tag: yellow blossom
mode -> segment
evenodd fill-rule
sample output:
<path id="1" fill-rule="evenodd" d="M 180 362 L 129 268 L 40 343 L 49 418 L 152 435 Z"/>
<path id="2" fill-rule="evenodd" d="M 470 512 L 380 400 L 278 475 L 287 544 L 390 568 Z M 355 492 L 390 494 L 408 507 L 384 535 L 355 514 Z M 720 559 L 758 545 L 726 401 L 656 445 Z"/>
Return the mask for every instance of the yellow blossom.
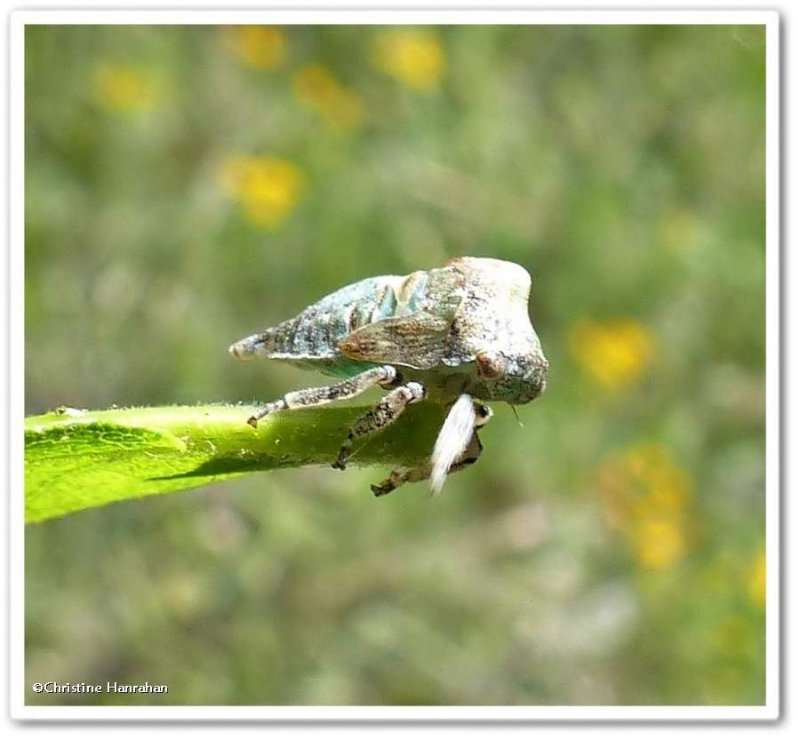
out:
<path id="1" fill-rule="evenodd" d="M 324 116 L 334 126 L 347 129 L 355 128 L 360 124 L 363 117 L 363 108 L 360 96 L 355 92 L 343 86 L 330 70 L 320 65 L 307 65 L 296 72 L 293 79 L 293 90 L 298 99 Z"/>
<path id="2" fill-rule="evenodd" d="M 380 33 L 373 44 L 373 61 L 378 68 L 412 88 L 419 89 L 435 89 L 445 74 L 445 56 L 438 35 L 431 30 L 407 28 L 394 28 Z"/>
<path id="3" fill-rule="evenodd" d="M 132 112 L 144 110 L 151 108 L 157 103 L 157 87 L 152 77 L 142 70 L 133 66 L 122 64 L 103 64 L 95 70 L 93 85 L 95 97 L 104 107 L 121 112 Z"/>
<path id="4" fill-rule="evenodd" d="M 285 160 L 263 156 L 233 157 L 223 165 L 220 174 L 221 185 L 241 204 L 248 219 L 259 226 L 276 227 L 290 215 L 302 197 L 305 189 L 305 178 L 296 166 Z"/>
<path id="5" fill-rule="evenodd" d="M 285 37 L 280 29 L 269 26 L 227 26 L 224 30 L 227 45 L 239 59 L 248 65 L 260 69 L 270 70 L 278 68 L 285 58 L 286 44 Z"/>
<path id="6" fill-rule="evenodd" d="M 753 603 L 762 607 L 766 604 L 766 552 L 762 550 L 757 556 L 755 561 L 750 570 L 747 581 L 748 596 Z"/>
<path id="7" fill-rule="evenodd" d="M 571 352 L 580 367 L 598 384 L 609 389 L 613 389 L 625 386 L 637 380 L 651 363 L 655 350 L 655 343 L 654 339 L 646 326 L 634 320 L 626 319 L 619 319 L 603 322 L 591 320 L 580 321 L 573 325 L 569 333 L 569 344 Z"/>
<path id="8" fill-rule="evenodd" d="M 640 563 L 646 567 L 657 569 L 663 569 L 671 567 L 681 560 L 685 553 L 686 545 L 679 518 L 673 516 L 664 518 L 656 517 L 642 518 L 637 524 L 632 536 L 634 543 L 634 548 Z"/>
<path id="9" fill-rule="evenodd" d="M 687 474 L 674 461 L 665 446 L 654 443 L 641 443 L 623 451 L 612 454 L 598 471 L 597 481 L 606 520 L 611 527 L 626 534 L 638 563 L 646 568 L 665 569 L 674 566 L 685 556 L 687 549 L 687 533 L 690 515 L 691 482 Z"/>

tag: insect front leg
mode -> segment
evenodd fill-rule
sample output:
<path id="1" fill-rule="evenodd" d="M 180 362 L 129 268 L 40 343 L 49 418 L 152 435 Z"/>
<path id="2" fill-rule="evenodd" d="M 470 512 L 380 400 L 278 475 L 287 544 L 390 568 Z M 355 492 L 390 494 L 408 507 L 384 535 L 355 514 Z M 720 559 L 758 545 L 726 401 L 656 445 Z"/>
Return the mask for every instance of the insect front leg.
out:
<path id="1" fill-rule="evenodd" d="M 332 402 L 357 396 L 375 385 L 388 386 L 394 382 L 397 376 L 397 372 L 394 367 L 387 365 L 369 369 L 343 381 L 327 386 L 316 387 L 289 392 L 281 399 L 267 404 L 250 417 L 247 423 L 256 428 L 259 420 L 271 413 L 282 410 L 325 405 Z"/>
<path id="2" fill-rule="evenodd" d="M 492 416 L 491 409 L 481 404 L 475 403 L 475 420 L 472 435 L 468 444 L 461 454 L 449 468 L 448 474 L 457 472 L 477 462 L 483 450 L 483 446 L 478 436 L 478 430 L 487 423 Z M 375 496 L 382 496 L 390 493 L 403 484 L 417 482 L 429 479 L 433 469 L 433 463 L 429 462 L 425 465 L 410 469 L 406 468 L 395 469 L 382 483 L 370 485 Z"/>
<path id="3" fill-rule="evenodd" d="M 392 424 L 409 405 L 419 402 L 425 397 L 425 391 L 422 385 L 416 382 L 410 382 L 394 389 L 380 400 L 377 406 L 356 420 L 349 430 L 345 441 L 333 466 L 338 469 L 344 470 L 351 453 L 353 443 L 357 439 Z"/>

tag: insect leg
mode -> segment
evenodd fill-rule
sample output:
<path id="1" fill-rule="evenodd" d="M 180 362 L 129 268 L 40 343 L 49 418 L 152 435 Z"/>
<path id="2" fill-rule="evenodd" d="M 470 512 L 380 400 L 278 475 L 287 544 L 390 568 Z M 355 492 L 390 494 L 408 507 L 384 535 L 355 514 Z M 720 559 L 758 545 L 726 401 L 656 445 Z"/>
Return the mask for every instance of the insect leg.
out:
<path id="1" fill-rule="evenodd" d="M 377 406 L 366 413 L 354 422 L 349 431 L 346 439 L 342 446 L 337 459 L 333 464 L 334 468 L 343 470 L 351 453 L 353 443 L 356 439 L 383 428 L 393 423 L 409 405 L 419 402 L 425 397 L 425 391 L 422 385 L 416 382 L 410 382 L 394 389 L 381 399 Z"/>
<path id="2" fill-rule="evenodd" d="M 376 497 L 386 495 L 405 483 L 413 483 L 429 479 L 433 468 L 431 462 L 416 468 L 400 468 L 393 470 L 389 477 L 380 483 L 371 485 L 371 489 Z M 466 449 L 458 459 L 449 468 L 448 474 L 460 471 L 476 462 L 484 448 L 478 437 L 477 428 L 473 433 L 470 441 Z"/>
<path id="3" fill-rule="evenodd" d="M 457 472 L 477 462 L 483 449 L 483 446 L 478 436 L 478 430 L 488 422 L 492 415 L 492 410 L 481 404 L 475 403 L 475 422 L 471 438 L 465 449 L 449 468 L 448 473 Z M 413 469 L 399 468 L 393 471 L 390 476 L 380 483 L 371 485 L 371 489 L 376 496 L 382 496 L 390 493 L 403 484 L 417 482 L 430 478 L 433 467 L 432 461 L 424 465 Z"/>
<path id="4" fill-rule="evenodd" d="M 322 406 L 337 400 L 351 398 L 358 395 L 376 385 L 389 386 L 397 376 L 397 372 L 392 366 L 386 365 L 378 367 L 371 368 L 348 379 L 328 386 L 316 387 L 289 392 L 283 398 L 265 405 L 248 419 L 248 424 L 256 428 L 259 420 L 271 413 L 283 410 L 305 407 Z"/>

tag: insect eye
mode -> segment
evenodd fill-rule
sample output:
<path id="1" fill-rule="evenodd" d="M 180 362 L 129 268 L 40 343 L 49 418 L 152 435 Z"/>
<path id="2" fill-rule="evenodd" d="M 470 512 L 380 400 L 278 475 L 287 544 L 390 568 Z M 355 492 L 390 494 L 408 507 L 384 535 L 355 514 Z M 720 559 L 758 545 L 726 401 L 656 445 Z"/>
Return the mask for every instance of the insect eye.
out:
<path id="1" fill-rule="evenodd" d="M 502 356 L 488 352 L 479 352 L 476 357 L 476 363 L 479 376 L 486 378 L 495 378 L 502 374 L 504 368 L 504 364 Z"/>
<path id="2" fill-rule="evenodd" d="M 486 424 L 493 416 L 493 412 L 489 407 L 481 404 L 475 406 L 476 421 L 474 427 L 479 428 Z"/>

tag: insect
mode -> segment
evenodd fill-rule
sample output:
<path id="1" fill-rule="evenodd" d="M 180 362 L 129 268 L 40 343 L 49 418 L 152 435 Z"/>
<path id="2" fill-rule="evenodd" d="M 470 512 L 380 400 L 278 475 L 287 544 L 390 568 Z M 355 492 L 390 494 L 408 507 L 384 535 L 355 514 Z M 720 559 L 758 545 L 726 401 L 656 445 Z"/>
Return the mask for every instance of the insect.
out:
<path id="1" fill-rule="evenodd" d="M 493 413 L 480 401 L 503 401 L 513 405 L 529 403 L 544 392 L 548 363 L 527 313 L 531 279 L 527 271 L 517 264 L 490 258 L 460 257 L 434 270 L 368 278 L 340 289 L 303 310 L 298 316 L 234 343 L 228 350 L 236 358 L 264 357 L 319 371 L 341 379 L 330 385 L 294 391 L 262 407 L 247 422 L 254 427 L 268 414 L 290 409 L 324 405 L 337 400 L 352 398 L 377 385 L 388 391 L 376 406 L 357 419 L 349 430 L 333 467 L 344 470 L 356 441 L 393 423 L 408 406 L 427 399 L 449 407 L 429 462 L 422 467 L 396 469 L 382 482 L 371 487 L 376 496 L 387 494 L 404 483 L 429 479 L 432 493 L 439 493 L 448 474 L 476 462 L 483 448 L 477 434 Z"/>

